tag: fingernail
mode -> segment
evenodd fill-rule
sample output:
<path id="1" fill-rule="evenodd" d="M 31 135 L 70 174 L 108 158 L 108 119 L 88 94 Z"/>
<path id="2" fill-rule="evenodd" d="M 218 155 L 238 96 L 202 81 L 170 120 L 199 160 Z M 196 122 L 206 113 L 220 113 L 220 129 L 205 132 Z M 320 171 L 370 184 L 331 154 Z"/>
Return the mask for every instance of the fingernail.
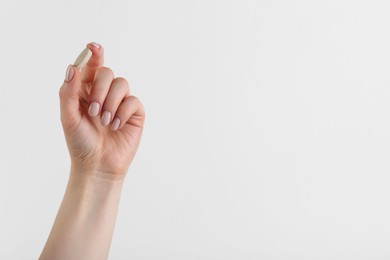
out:
<path id="1" fill-rule="evenodd" d="M 65 80 L 66 82 L 70 82 L 73 78 L 74 74 L 74 69 L 72 65 L 69 65 L 66 72 Z"/>
<path id="2" fill-rule="evenodd" d="M 102 125 L 107 126 L 109 124 L 111 117 L 111 113 L 107 111 L 105 111 L 102 116 L 101 121 Z"/>
<path id="3" fill-rule="evenodd" d="M 100 45 L 99 44 L 95 42 L 93 42 L 89 43 L 97 48 L 100 48 Z"/>
<path id="4" fill-rule="evenodd" d="M 119 118 L 115 118 L 112 124 L 111 130 L 112 129 L 113 131 L 117 130 L 120 124 L 120 119 Z"/>
<path id="5" fill-rule="evenodd" d="M 95 102 L 92 102 L 89 107 L 88 114 L 93 117 L 94 116 L 98 115 L 99 111 L 99 107 L 100 107 L 99 103 Z"/>

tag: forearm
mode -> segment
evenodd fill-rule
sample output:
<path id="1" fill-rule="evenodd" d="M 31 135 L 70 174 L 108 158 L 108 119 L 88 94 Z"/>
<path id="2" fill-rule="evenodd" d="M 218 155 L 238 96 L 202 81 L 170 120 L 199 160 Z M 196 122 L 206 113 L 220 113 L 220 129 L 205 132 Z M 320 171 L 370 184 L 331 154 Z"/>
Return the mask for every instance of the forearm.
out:
<path id="1" fill-rule="evenodd" d="M 79 172 L 72 170 L 64 197 L 51 232 L 42 253 L 40 259 L 107 259 L 115 223 L 120 197 L 123 180 L 121 179 L 114 180 L 110 178 L 105 178 L 104 174 Z"/>

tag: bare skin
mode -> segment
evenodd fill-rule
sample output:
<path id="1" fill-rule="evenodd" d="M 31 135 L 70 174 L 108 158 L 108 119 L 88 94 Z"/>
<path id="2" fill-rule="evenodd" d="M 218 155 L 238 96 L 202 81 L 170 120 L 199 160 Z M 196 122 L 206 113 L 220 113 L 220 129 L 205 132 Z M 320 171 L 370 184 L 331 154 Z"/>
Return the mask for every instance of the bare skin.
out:
<path id="1" fill-rule="evenodd" d="M 65 194 L 52 229 L 42 253 L 39 259 L 107 259 L 115 223 L 122 185 L 128 169 L 135 155 L 141 139 L 145 118 L 145 113 L 142 103 L 135 97 L 131 95 L 127 81 L 122 78 L 115 78 L 111 69 L 103 67 L 104 57 L 104 51 L 102 46 L 91 42 L 87 46 L 93 53 L 92 58 L 81 71 L 71 65 L 67 69 L 65 80 L 59 91 L 61 111 L 61 120 L 71 160 L 70 175 Z"/>

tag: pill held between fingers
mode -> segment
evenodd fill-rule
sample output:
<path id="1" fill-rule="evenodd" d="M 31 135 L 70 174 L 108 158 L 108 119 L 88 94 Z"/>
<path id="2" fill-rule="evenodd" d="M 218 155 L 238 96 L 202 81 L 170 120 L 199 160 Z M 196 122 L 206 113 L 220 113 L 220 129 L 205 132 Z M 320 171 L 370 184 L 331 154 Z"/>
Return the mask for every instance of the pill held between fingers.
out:
<path id="1" fill-rule="evenodd" d="M 89 48 L 85 48 L 79 55 L 75 61 L 74 64 L 75 68 L 76 67 L 80 70 L 85 66 L 91 57 L 92 56 L 92 52 Z"/>

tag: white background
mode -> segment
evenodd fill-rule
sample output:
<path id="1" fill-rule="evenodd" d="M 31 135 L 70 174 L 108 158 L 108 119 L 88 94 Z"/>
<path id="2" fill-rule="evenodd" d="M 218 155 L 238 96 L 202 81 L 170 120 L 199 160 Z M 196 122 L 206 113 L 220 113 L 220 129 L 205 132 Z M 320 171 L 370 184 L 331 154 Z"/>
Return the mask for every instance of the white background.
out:
<path id="1" fill-rule="evenodd" d="M 390 1 L 101 1 L 1 1 L 0 8 L 0 132 L 0 259 L 36 259 L 42 250 L 63 196 L 69 174 L 69 159 L 60 123 L 58 90 L 65 75 L 65 70 L 89 41 L 97 41 L 105 47 L 106 63 L 117 75 L 128 79 L 133 93 L 143 101 L 148 116 L 142 143 L 126 179 L 109 259 L 390 259 L 390 253 L 390 47 Z"/>

